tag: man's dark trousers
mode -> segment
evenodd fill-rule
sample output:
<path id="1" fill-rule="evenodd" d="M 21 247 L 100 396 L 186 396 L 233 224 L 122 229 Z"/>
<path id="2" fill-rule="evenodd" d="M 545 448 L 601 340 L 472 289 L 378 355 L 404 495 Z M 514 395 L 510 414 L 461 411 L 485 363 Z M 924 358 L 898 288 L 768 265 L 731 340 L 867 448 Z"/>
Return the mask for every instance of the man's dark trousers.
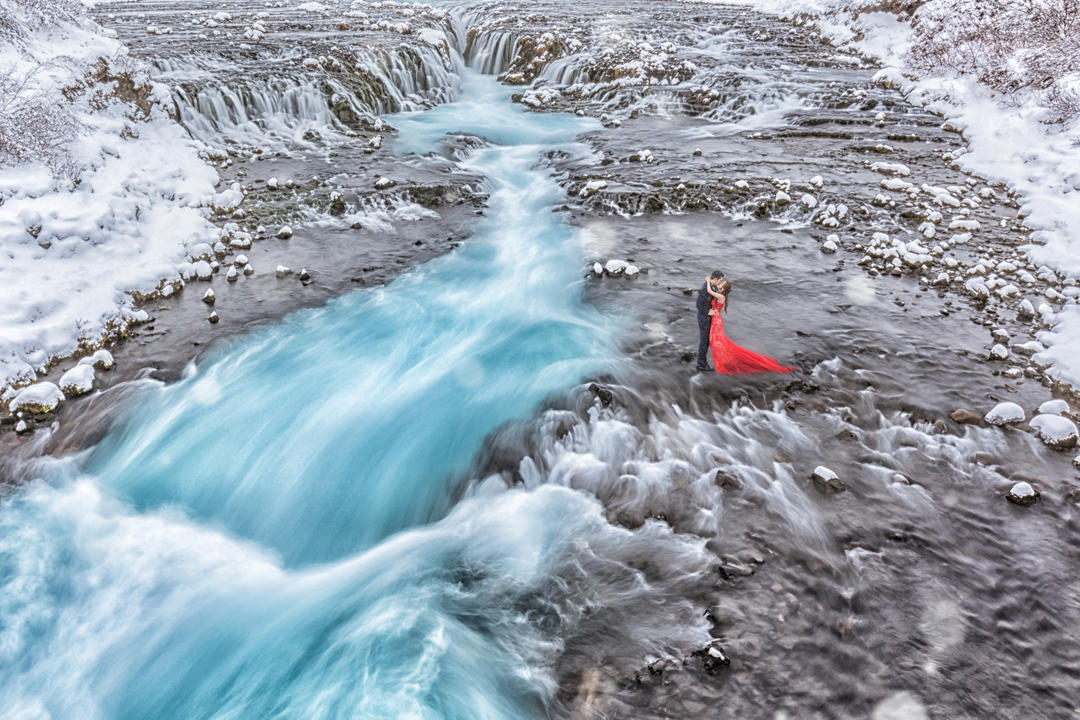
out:
<path id="1" fill-rule="evenodd" d="M 709 338 L 712 318 L 707 314 L 701 314 L 700 312 L 697 314 L 699 327 L 699 347 L 697 359 L 697 369 L 702 370 L 708 370 L 707 356 L 709 349 Z"/>

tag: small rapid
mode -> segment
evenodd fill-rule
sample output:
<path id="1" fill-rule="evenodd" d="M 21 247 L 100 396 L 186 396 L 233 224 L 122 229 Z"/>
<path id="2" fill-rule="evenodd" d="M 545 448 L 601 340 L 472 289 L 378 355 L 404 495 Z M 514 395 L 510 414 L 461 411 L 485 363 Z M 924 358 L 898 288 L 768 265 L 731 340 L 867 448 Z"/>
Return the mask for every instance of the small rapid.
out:
<path id="1" fill-rule="evenodd" d="M 78 459 L 41 462 L 44 477 L 4 500 L 0 521 L 0 668 L 0 715 L 45 718 L 231 718 L 308 717 L 524 718 L 550 716 L 555 698 L 554 658 L 587 608 L 651 597 L 661 606 L 666 584 L 695 577 L 704 565 L 704 543 L 677 539 L 660 523 L 637 533 L 609 525 L 597 500 L 566 488 L 499 490 L 489 486 L 461 501 L 483 439 L 503 423 L 527 417 L 547 397 L 611 366 L 619 323 L 583 302 L 579 238 L 550 208 L 559 200 L 558 187 L 538 163 L 542 151 L 586 152 L 573 139 L 593 122 L 567 115 L 526 115 L 494 79 L 465 71 L 461 100 L 432 110 L 388 118 L 399 130 L 399 152 L 436 153 L 446 132 L 474 134 L 486 140 L 463 164 L 486 179 L 490 206 L 474 237 L 455 252 L 408 272 L 384 288 L 357 292 L 241 338 L 191 369 L 179 383 L 150 386 L 101 444 Z M 707 636 L 703 620 L 687 603 L 671 602 L 660 618 L 687 640 Z M 637 565 L 645 553 L 670 544 L 662 581 L 643 585 Z M 638 650 L 663 652 L 663 642 L 646 636 Z"/>

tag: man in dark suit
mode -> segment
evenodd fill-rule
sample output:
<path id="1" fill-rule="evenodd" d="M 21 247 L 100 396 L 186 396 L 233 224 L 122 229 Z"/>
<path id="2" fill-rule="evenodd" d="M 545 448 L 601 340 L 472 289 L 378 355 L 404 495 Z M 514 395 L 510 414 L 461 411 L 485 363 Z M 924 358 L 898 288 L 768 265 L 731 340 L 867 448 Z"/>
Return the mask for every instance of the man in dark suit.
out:
<path id="1" fill-rule="evenodd" d="M 714 270 L 699 291 L 696 302 L 699 331 L 699 347 L 696 366 L 697 371 L 707 371 L 711 369 L 706 361 L 709 350 L 709 337 L 712 319 L 710 315 L 712 296 L 708 293 L 709 285 L 714 292 L 723 280 L 724 276 L 720 270 Z"/>

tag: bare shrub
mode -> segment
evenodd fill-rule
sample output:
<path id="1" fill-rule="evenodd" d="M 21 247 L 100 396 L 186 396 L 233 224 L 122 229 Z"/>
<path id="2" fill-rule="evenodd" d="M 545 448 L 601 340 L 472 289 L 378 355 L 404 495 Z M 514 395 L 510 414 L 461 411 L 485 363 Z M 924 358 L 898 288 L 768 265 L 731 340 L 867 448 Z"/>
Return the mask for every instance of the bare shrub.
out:
<path id="1" fill-rule="evenodd" d="M 75 137 L 78 127 L 69 103 L 65 98 L 37 87 L 33 82 L 34 78 L 41 66 L 21 77 L 0 77 L 0 165 L 18 165 L 30 162 L 44 162 L 58 176 L 74 177 L 74 168 L 65 151 L 66 146 Z"/>
<path id="2" fill-rule="evenodd" d="M 1045 104 L 1056 113 L 1055 121 L 1062 122 L 1080 116 L 1080 97 L 1067 83 L 1068 75 L 1080 72 L 1080 0 L 941 0 L 925 6 L 916 18 L 915 29 L 919 41 L 911 51 L 911 60 L 917 68 L 930 71 L 946 68 L 960 74 L 971 76 L 993 89 L 1015 98 L 1025 91 L 1037 92 Z"/>

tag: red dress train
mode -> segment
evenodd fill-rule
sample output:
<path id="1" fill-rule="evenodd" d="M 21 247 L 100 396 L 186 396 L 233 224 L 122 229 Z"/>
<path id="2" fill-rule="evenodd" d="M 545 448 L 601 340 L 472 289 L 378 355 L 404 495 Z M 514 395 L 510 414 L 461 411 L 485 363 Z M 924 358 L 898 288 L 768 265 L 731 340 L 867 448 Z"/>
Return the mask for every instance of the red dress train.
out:
<path id="1" fill-rule="evenodd" d="M 722 307 L 713 299 L 712 308 L 718 312 L 712 316 L 709 339 L 715 370 L 721 374 L 744 374 L 764 372 L 788 373 L 796 369 L 792 366 L 782 366 L 772 358 L 749 350 L 739 346 L 730 340 L 724 332 L 722 317 L 720 311 Z"/>

